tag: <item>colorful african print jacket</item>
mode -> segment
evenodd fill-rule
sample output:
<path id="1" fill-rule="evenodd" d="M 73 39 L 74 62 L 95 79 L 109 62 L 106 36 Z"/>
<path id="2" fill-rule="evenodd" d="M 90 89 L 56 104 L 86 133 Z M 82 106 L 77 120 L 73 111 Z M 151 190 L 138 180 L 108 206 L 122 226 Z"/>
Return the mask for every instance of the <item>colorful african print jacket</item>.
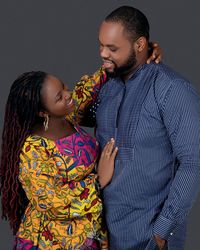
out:
<path id="1" fill-rule="evenodd" d="M 102 211 L 102 203 L 96 185 L 97 183 L 94 169 L 97 161 L 99 148 L 97 141 L 79 127 L 78 123 L 80 122 L 84 114 L 84 110 L 90 103 L 94 101 L 99 90 L 103 82 L 105 82 L 105 76 L 104 71 L 100 70 L 91 77 L 86 76 L 82 78 L 75 88 L 72 95 L 75 103 L 75 111 L 66 117 L 75 124 L 76 132 L 69 136 L 54 141 L 40 136 L 29 136 L 26 140 L 22 149 L 20 157 L 20 170 L 19 179 L 23 187 L 30 202 L 23 217 L 16 239 L 15 249 L 46 249 L 44 250 L 53 249 L 59 250 L 64 249 L 107 249 L 107 243 L 106 233 L 103 228 L 101 215 Z"/>

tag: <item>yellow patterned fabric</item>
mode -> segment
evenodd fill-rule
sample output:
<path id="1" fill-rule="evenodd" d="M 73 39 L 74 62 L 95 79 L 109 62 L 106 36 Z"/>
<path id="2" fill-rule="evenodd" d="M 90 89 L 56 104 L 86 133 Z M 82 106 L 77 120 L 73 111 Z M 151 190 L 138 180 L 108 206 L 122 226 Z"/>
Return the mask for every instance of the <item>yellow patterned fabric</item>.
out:
<path id="1" fill-rule="evenodd" d="M 75 102 L 75 110 L 67 118 L 74 122 L 76 130 L 72 135 L 54 141 L 43 137 L 31 135 L 27 138 L 22 149 L 20 157 L 20 170 L 19 179 L 23 187 L 30 202 L 27 208 L 16 237 L 15 249 L 33 250 L 36 249 L 53 249 L 57 250 L 66 249 L 70 250 L 77 249 L 108 249 L 106 230 L 104 230 L 102 219 L 102 203 L 97 188 L 96 174 L 94 170 L 98 156 L 99 147 L 98 142 L 77 125 L 83 116 L 85 107 L 96 98 L 95 94 L 98 92 L 103 82 L 105 82 L 105 74 L 101 69 L 91 77 L 85 77 L 76 86 L 72 96 Z"/>
<path id="2" fill-rule="evenodd" d="M 92 102 L 95 102 L 96 99 L 99 91 L 102 86 L 102 84 L 106 82 L 106 75 L 105 71 L 101 68 L 97 71 L 96 71 L 92 77 L 86 75 L 82 77 L 80 82 L 77 83 L 73 92 L 72 93 L 72 97 L 74 101 L 75 105 L 75 110 L 70 115 L 69 113 L 67 119 L 73 120 L 77 123 L 80 123 L 84 115 L 84 112 L 89 104 Z"/>

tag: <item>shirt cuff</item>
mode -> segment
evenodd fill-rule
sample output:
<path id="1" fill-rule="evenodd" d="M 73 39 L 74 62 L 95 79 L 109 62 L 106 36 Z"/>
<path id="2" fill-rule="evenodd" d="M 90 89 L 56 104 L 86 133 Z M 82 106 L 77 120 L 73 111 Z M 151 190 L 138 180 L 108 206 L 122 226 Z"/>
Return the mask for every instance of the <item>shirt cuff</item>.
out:
<path id="1" fill-rule="evenodd" d="M 161 215 L 160 215 L 155 222 L 153 230 L 154 235 L 158 235 L 159 236 L 163 239 L 168 240 L 169 237 L 173 235 L 175 227 L 176 227 L 176 222 L 172 221 Z"/>

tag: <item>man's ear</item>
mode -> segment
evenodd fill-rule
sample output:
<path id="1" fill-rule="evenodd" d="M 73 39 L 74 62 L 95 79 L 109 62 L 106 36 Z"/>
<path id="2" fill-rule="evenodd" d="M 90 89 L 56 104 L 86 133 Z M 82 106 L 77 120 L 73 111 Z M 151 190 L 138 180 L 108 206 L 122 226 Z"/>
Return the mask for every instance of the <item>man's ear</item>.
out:
<path id="1" fill-rule="evenodd" d="M 137 52 L 139 52 L 139 53 L 143 51 L 146 47 L 148 43 L 146 38 L 143 36 L 141 37 L 140 37 L 136 40 L 135 44 Z"/>

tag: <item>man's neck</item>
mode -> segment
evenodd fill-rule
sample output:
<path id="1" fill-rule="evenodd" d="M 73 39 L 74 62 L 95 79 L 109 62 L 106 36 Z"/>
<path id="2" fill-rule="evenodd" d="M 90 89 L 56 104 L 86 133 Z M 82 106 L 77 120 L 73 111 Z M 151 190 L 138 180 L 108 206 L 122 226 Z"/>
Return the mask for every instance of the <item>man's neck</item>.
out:
<path id="1" fill-rule="evenodd" d="M 143 65 L 146 64 L 148 57 L 148 56 L 146 53 L 143 57 L 142 55 L 141 58 L 137 60 L 137 63 L 131 68 L 129 72 L 128 72 L 124 75 L 121 76 L 121 77 L 124 82 L 130 79 L 131 76 L 135 74 L 134 73 Z"/>

